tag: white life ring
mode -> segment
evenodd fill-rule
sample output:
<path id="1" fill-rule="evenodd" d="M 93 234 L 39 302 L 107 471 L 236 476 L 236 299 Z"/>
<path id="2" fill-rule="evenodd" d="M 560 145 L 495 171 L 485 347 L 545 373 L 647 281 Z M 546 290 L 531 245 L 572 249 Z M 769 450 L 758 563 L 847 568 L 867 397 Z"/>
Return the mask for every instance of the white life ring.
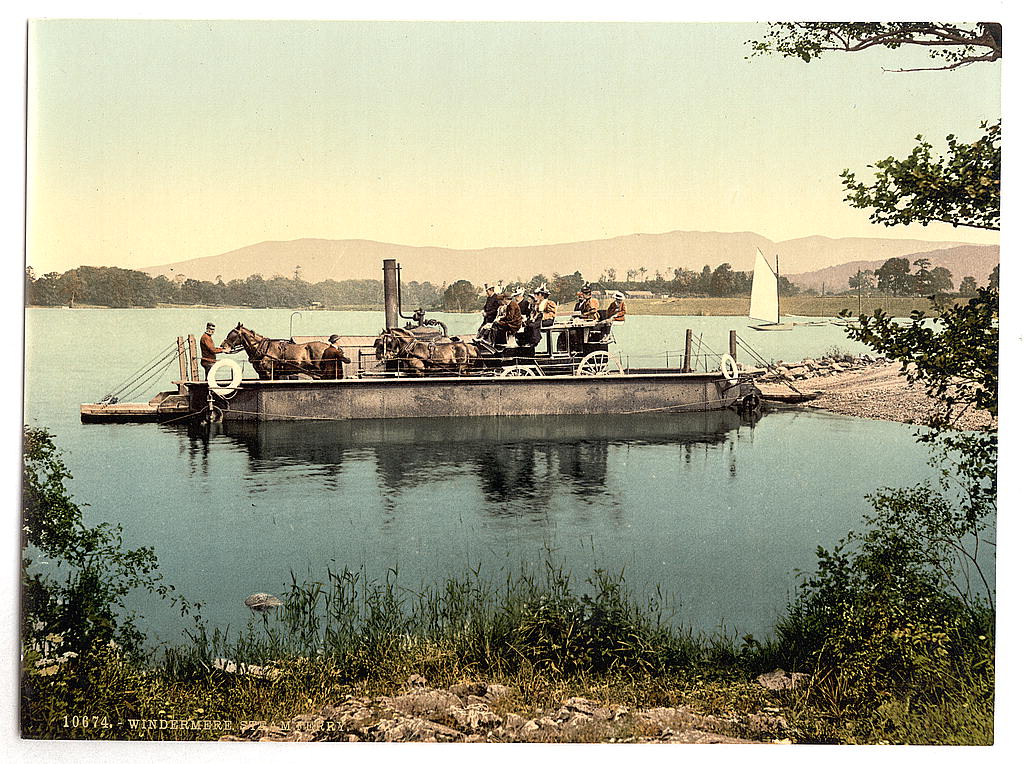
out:
<path id="1" fill-rule="evenodd" d="M 238 363 L 230 359 L 220 359 L 210 369 L 207 375 L 207 380 L 210 391 L 220 396 L 226 396 L 235 390 L 240 386 L 242 379 L 242 368 Z M 230 369 L 231 377 L 229 381 L 222 383 L 217 379 L 217 371 L 222 368 Z"/>
<path id="2" fill-rule="evenodd" d="M 721 372 L 726 379 L 733 380 L 738 378 L 738 367 L 736 361 L 730 354 L 727 353 L 722 355 L 720 365 Z"/>

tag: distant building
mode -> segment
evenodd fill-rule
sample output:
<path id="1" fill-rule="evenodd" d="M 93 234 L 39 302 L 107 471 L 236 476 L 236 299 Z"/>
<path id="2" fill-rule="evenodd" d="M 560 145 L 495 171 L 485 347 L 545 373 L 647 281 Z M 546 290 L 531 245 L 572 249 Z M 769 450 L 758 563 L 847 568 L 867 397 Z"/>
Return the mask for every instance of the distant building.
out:
<path id="1" fill-rule="evenodd" d="M 630 299 L 652 299 L 656 297 L 652 292 L 645 290 L 635 290 L 631 291 L 625 291 L 626 297 Z"/>

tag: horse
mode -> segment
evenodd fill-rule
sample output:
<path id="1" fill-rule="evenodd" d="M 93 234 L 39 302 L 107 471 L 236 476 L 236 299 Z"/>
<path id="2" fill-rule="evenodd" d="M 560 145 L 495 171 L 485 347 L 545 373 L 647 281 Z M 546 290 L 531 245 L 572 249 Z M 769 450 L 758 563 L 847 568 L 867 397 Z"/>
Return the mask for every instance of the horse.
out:
<path id="1" fill-rule="evenodd" d="M 376 358 L 381 361 L 397 360 L 400 366 L 404 364 L 407 369 L 417 374 L 423 374 L 430 370 L 454 370 L 460 374 L 479 357 L 477 347 L 458 338 L 444 336 L 428 339 L 418 337 L 408 330 L 395 328 L 390 330 L 383 330 L 374 343 Z"/>
<path id="2" fill-rule="evenodd" d="M 332 375 L 328 378 L 339 378 L 341 374 L 338 361 L 347 361 L 343 354 L 331 345 L 325 342 L 293 343 L 288 341 L 268 339 L 239 323 L 225 338 L 223 345 L 244 349 L 250 361 L 261 379 L 270 379 L 279 378 L 284 374 L 302 373 L 320 377 L 325 369 L 324 361 L 328 361 L 327 371 Z"/>

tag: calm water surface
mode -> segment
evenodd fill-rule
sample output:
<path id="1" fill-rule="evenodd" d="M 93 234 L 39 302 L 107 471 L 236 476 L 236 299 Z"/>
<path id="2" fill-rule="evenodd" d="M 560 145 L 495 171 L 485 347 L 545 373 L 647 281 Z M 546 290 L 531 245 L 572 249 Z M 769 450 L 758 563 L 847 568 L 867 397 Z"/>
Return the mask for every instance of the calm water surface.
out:
<path id="1" fill-rule="evenodd" d="M 129 544 L 155 546 L 165 578 L 191 600 L 203 600 L 211 623 L 241 625 L 249 618 L 241 600 L 255 591 L 281 592 L 293 570 L 298 578 L 322 576 L 326 566 L 360 569 L 377 580 L 397 566 L 400 582 L 414 589 L 475 568 L 497 580 L 524 567 L 539 569 L 551 558 L 583 579 L 595 568 L 624 572 L 631 587 L 642 595 L 661 587 L 678 622 L 706 631 L 766 633 L 795 589 L 794 569 L 813 569 L 816 545 L 832 545 L 859 523 L 868 506 L 862 497 L 881 485 L 908 485 L 933 475 L 912 427 L 808 412 L 777 411 L 751 424 L 731 412 L 666 416 L 571 417 L 353 422 L 223 423 L 208 429 L 156 424 L 81 425 L 78 404 L 99 400 L 179 335 L 200 332 L 208 319 L 218 322 L 217 341 L 239 320 L 269 336 L 288 336 L 291 319 L 295 334 L 374 333 L 381 328 L 378 313 L 256 311 L 32 309 L 27 314 L 26 422 L 54 431 L 74 477 L 70 487 L 91 522 L 120 523 Z M 742 318 L 632 317 L 616 332 L 620 350 L 636 359 L 676 351 L 687 326 L 718 350 L 726 349 L 728 329 L 736 328 L 766 356 L 785 360 L 820 354 L 831 345 L 862 353 L 836 326 L 818 327 L 760 336 Z M 141 602 L 147 629 L 162 639 L 176 640 L 183 625 L 168 607 Z M 477 317 L 441 314 L 453 333 L 473 331 Z M 177 374 L 171 369 L 136 400 L 146 400 Z"/>

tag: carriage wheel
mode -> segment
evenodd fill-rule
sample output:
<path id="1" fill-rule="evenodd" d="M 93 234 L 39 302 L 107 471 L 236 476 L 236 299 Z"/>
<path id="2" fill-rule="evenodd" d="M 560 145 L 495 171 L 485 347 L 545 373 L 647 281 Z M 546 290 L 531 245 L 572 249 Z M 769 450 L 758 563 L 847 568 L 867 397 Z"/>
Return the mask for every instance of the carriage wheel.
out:
<path id="1" fill-rule="evenodd" d="M 516 365 L 506 367 L 500 372 L 499 376 L 505 377 L 510 376 L 538 376 L 537 370 L 531 366 L 524 366 Z"/>
<path id="2" fill-rule="evenodd" d="M 621 366 L 616 359 L 612 358 L 607 351 L 595 351 L 583 357 L 573 372 L 575 376 L 587 376 L 606 375 L 612 373 L 624 374 L 624 372 Z"/>

